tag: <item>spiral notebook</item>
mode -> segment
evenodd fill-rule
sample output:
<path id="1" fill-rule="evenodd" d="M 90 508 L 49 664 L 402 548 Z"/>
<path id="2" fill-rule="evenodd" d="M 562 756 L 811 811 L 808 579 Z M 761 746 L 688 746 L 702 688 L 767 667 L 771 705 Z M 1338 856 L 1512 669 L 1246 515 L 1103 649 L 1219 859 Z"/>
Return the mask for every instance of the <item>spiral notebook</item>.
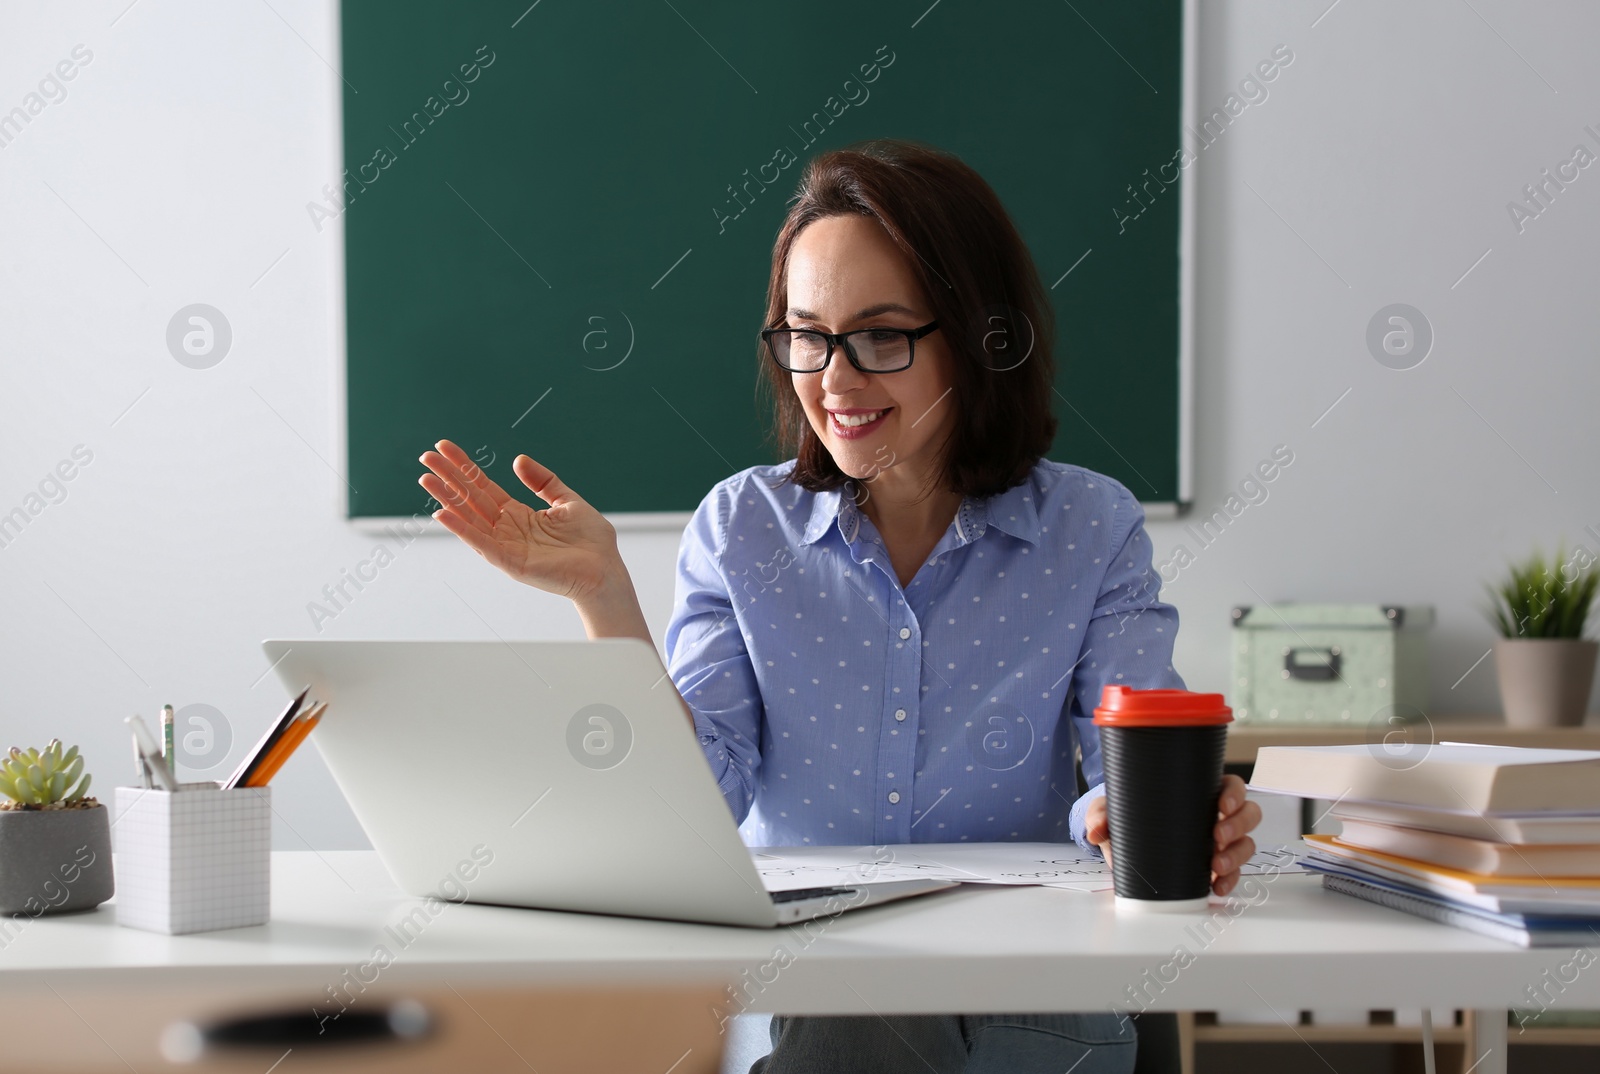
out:
<path id="1" fill-rule="evenodd" d="M 1323 872 L 1324 889 L 1350 895 L 1391 908 L 1525 947 L 1566 946 L 1571 945 L 1586 946 L 1599 935 L 1600 918 L 1495 913 L 1464 907 L 1420 891 L 1337 873 Z"/>

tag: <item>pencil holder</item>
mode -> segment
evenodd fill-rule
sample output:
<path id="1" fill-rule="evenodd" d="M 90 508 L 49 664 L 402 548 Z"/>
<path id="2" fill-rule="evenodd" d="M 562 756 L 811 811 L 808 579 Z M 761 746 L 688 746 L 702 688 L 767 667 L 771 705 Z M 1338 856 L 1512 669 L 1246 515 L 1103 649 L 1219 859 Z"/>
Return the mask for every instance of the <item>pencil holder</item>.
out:
<path id="1" fill-rule="evenodd" d="M 132 787 L 116 787 L 116 811 L 112 829 L 117 889 L 114 904 L 121 925 L 174 935 L 266 923 L 270 912 L 270 787 L 221 789 L 214 783 L 185 783 L 178 792 Z"/>

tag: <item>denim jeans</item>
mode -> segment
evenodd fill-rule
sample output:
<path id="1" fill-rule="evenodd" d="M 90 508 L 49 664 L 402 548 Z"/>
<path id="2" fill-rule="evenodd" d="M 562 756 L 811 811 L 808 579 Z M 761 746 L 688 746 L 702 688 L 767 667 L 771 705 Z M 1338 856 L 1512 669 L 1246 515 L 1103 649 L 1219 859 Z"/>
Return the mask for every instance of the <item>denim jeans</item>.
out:
<path id="1" fill-rule="evenodd" d="M 963 1074 L 1127 1074 L 1133 1070 L 1136 1044 L 1134 1023 L 1108 1012 L 1010 1015 L 940 1015 L 839 1017 L 773 1016 L 771 1026 L 772 1054 L 751 1066 L 750 1074 Z"/>

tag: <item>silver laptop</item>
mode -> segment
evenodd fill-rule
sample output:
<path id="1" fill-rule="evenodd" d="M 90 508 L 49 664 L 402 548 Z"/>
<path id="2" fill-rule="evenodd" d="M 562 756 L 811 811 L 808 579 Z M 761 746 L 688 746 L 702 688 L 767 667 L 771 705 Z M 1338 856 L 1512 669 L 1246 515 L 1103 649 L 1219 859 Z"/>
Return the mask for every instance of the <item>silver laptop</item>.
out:
<path id="1" fill-rule="evenodd" d="M 330 704 L 311 737 L 395 883 L 409 894 L 504 905 L 765 927 L 795 922 L 952 886 L 947 880 L 920 880 L 768 892 L 710 771 L 684 709 L 652 646 L 634 639 L 570 642 L 266 640 L 266 656 L 291 696 L 309 684 L 310 696 Z"/>

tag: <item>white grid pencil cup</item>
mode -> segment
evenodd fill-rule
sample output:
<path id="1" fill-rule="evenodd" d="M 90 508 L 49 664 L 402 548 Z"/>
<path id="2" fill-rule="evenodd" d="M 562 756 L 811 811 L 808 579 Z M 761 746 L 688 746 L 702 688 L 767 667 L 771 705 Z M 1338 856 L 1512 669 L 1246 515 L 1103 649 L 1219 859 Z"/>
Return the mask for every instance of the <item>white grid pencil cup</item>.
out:
<path id="1" fill-rule="evenodd" d="M 266 923 L 270 913 L 270 787 L 220 789 L 213 783 L 186 783 L 178 792 L 122 786 L 116 788 L 116 818 L 112 826 L 117 888 L 114 905 L 121 925 L 174 935 Z"/>

